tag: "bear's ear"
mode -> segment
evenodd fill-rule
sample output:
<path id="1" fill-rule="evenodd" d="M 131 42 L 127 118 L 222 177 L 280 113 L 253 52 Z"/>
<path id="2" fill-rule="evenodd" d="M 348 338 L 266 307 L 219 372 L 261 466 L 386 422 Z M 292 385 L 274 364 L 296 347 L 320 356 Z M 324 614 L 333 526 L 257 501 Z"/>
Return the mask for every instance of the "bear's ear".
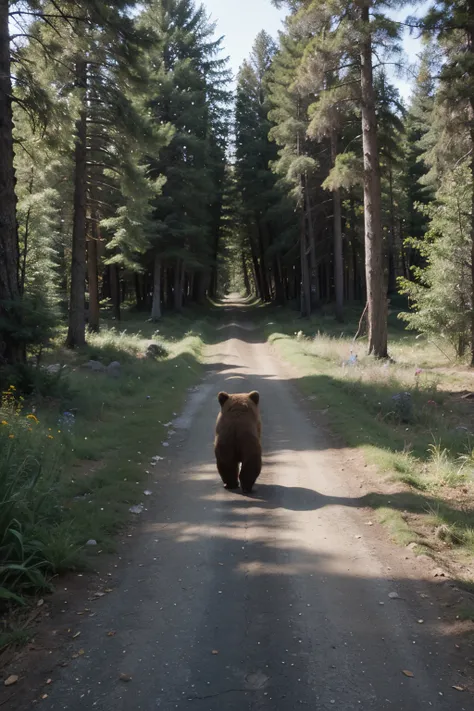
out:
<path id="1" fill-rule="evenodd" d="M 255 391 L 252 391 L 249 395 L 249 399 L 252 400 L 257 406 L 259 403 L 260 397 L 259 392 Z"/>
<path id="2" fill-rule="evenodd" d="M 219 392 L 218 397 L 218 401 L 222 407 L 229 398 L 229 395 L 225 392 Z"/>

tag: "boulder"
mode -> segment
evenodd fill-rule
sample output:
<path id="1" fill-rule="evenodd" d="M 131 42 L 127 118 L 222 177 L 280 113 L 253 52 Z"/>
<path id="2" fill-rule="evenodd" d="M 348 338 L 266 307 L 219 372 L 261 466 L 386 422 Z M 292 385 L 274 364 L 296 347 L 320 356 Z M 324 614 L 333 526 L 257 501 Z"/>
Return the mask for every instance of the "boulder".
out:
<path id="1" fill-rule="evenodd" d="M 121 365 L 119 361 L 112 361 L 107 367 L 107 374 L 113 377 L 119 377 L 121 374 Z"/>

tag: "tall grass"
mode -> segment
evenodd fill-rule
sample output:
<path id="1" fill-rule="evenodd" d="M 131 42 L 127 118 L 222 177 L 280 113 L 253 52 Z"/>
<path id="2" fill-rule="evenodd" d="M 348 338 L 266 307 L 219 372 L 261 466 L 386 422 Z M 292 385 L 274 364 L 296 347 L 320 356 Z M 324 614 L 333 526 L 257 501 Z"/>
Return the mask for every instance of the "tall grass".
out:
<path id="1" fill-rule="evenodd" d="M 10 386 L 2 395 L 0 411 L 0 596 L 3 600 L 23 601 L 23 594 L 48 588 L 48 562 L 44 554 L 44 548 L 39 536 L 40 529 L 61 516 L 56 495 L 60 468 L 60 454 L 51 428 L 45 427 L 33 413 L 26 410 L 21 400 L 15 399 L 15 386 Z"/>

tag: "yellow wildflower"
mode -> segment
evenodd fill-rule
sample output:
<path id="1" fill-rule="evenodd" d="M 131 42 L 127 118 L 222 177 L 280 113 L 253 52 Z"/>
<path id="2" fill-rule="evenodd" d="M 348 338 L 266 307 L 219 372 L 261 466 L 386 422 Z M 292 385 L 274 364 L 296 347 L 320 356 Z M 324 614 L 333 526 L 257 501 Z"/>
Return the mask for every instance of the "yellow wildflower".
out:
<path id="1" fill-rule="evenodd" d="M 55 438 L 51 435 L 46 436 L 49 438 L 47 439 L 53 439 Z"/>
<path id="2" fill-rule="evenodd" d="M 1 425 L 8 425 L 8 422 L 5 420 L 4 419 L 1 423 Z"/>
<path id="3" fill-rule="evenodd" d="M 10 434 L 9 437 L 11 439 L 13 439 L 15 436 L 12 434 Z"/>
<path id="4" fill-rule="evenodd" d="M 35 421 L 37 424 L 38 422 L 38 421 L 37 417 L 33 414 L 28 414 L 26 418 Z"/>

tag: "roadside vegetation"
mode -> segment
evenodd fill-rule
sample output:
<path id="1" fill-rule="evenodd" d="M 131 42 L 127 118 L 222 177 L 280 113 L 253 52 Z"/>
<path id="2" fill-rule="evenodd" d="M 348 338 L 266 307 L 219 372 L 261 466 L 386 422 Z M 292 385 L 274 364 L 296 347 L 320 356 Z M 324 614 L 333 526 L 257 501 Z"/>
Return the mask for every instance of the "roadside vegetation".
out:
<path id="1" fill-rule="evenodd" d="M 144 490 L 149 484 L 152 457 L 164 451 L 161 443 L 167 439 L 167 424 L 179 410 L 188 388 L 195 384 L 202 374 L 200 358 L 206 322 L 197 320 L 194 312 L 162 321 L 159 327 L 139 317 L 126 315 L 121 323 L 108 322 L 98 334 L 91 335 L 87 347 L 72 352 L 54 344 L 37 371 L 36 382 L 30 395 L 18 397 L 18 386 L 12 383 L 2 392 L 0 410 L 0 451 L 0 605 L 4 611 L 10 604 L 25 605 L 28 597 L 51 591 L 55 576 L 67 571 L 87 568 L 99 553 L 113 549 L 113 535 L 128 521 L 130 507 L 146 503 Z M 0 633 L 0 647 L 15 638 L 16 632 L 5 627 Z"/>
<path id="2" fill-rule="evenodd" d="M 268 340 L 280 355 L 296 368 L 296 384 L 316 413 L 341 439 L 346 446 L 361 450 L 366 460 L 381 476 L 377 490 L 366 499 L 367 506 L 377 509 L 379 517 L 399 542 L 414 547 L 417 552 L 434 556 L 444 552 L 448 567 L 460 578 L 469 578 L 473 575 L 472 558 L 474 551 L 474 418 L 473 373 L 465 364 L 456 360 L 455 354 L 415 332 L 405 331 L 396 312 L 389 316 L 390 361 L 378 361 L 366 355 L 366 339 L 354 340 L 360 312 L 347 310 L 345 324 L 337 324 L 330 313 L 317 315 L 304 322 L 291 311 L 266 311 L 264 328 Z"/>

